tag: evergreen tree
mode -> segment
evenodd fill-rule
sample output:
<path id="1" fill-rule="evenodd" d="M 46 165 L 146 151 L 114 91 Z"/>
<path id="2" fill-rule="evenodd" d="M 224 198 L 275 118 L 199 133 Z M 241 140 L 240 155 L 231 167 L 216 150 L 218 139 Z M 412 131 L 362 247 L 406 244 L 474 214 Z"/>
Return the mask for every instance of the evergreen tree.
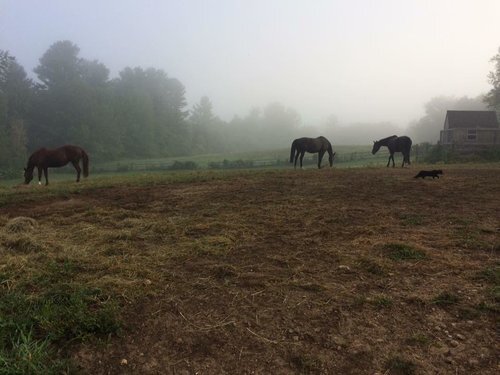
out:
<path id="1" fill-rule="evenodd" d="M 9 174 L 21 169 L 26 160 L 26 145 L 25 120 L 31 103 L 33 83 L 28 79 L 23 67 L 18 64 L 15 58 L 6 51 L 0 51 L 0 166 Z"/>
<path id="2" fill-rule="evenodd" d="M 142 157 L 178 155 L 184 152 L 187 144 L 185 120 L 188 113 L 184 110 L 185 105 L 184 88 L 178 80 L 169 78 L 163 70 L 135 68 L 127 68 L 120 72 L 120 77 L 113 82 L 114 90 L 116 113 L 125 152 L 130 156 Z"/>
<path id="3" fill-rule="evenodd" d="M 206 153 L 210 151 L 211 147 L 209 137 L 209 130 L 215 121 L 215 117 L 212 110 L 212 104 L 208 97 L 203 96 L 198 103 L 194 104 L 189 120 L 190 120 L 192 137 L 191 144 L 192 144 L 193 152 L 198 153 Z"/>
<path id="4" fill-rule="evenodd" d="M 78 57 L 79 48 L 69 41 L 61 41 L 53 44 L 40 59 L 40 65 L 35 68 L 38 78 L 44 84 L 36 91 L 36 99 L 32 115 L 35 120 L 29 130 L 30 148 L 35 149 L 39 147 L 54 147 L 69 143 L 80 145 L 93 155 L 94 159 L 116 157 L 121 148 L 120 139 L 114 121 L 114 112 L 109 83 L 109 70 L 102 64 L 96 61 L 90 61 Z"/>

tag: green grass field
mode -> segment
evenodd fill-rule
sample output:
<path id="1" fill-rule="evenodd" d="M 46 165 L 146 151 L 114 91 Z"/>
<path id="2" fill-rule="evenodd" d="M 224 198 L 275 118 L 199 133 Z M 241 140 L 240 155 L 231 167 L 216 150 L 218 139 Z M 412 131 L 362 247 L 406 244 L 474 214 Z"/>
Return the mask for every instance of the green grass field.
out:
<path id="1" fill-rule="evenodd" d="M 134 176 L 138 174 L 149 173 L 153 175 L 157 173 L 166 173 L 166 170 L 154 172 L 147 169 L 154 169 L 159 166 L 169 166 L 176 162 L 195 162 L 198 169 L 207 169 L 211 163 L 221 163 L 225 160 L 232 161 L 240 160 L 258 162 L 268 161 L 281 163 L 277 165 L 268 166 L 271 168 L 291 168 L 292 164 L 288 162 L 290 149 L 285 149 L 250 152 L 211 154 L 176 157 L 143 159 L 125 159 L 108 162 L 90 162 L 90 171 L 93 176 L 119 177 L 130 175 Z M 359 146 L 336 146 L 333 150 L 337 153 L 334 162 L 334 168 L 372 167 L 386 165 L 388 157 L 388 150 L 382 149 L 375 155 L 370 154 L 371 146 L 357 145 Z M 49 179 L 51 183 L 70 180 L 76 177 L 73 167 L 69 165 L 58 169 L 49 169 Z M 15 186 L 23 182 L 22 167 L 20 167 L 19 178 L 0 179 L 0 189 Z M 306 154 L 304 161 L 305 168 L 315 168 L 315 162 L 312 154 Z M 321 165 L 328 166 L 328 159 L 326 154 Z M 35 178 L 31 184 L 37 184 L 36 169 Z M 397 155 L 396 162 L 400 162 Z"/>
<path id="2" fill-rule="evenodd" d="M 207 167 L 210 162 L 220 162 L 224 160 L 247 160 L 251 161 L 272 160 L 288 160 L 290 156 L 290 148 L 283 148 L 285 149 L 268 150 L 248 152 L 238 152 L 228 153 L 208 154 L 176 157 L 141 159 L 124 159 L 107 163 L 105 162 L 98 163 L 98 167 L 109 168 L 114 167 L 118 164 L 128 164 L 133 163 L 140 164 L 149 163 L 153 164 L 158 163 L 171 163 L 177 160 L 183 162 L 188 161 L 192 161 L 196 163 L 201 167 Z M 344 146 L 334 146 L 334 150 L 340 158 L 344 154 L 361 153 L 367 153 L 371 151 L 371 145 L 346 145 Z M 377 155 L 373 156 L 376 159 L 388 159 L 383 149 Z M 313 156 L 307 153 L 305 159 L 311 159 Z"/>

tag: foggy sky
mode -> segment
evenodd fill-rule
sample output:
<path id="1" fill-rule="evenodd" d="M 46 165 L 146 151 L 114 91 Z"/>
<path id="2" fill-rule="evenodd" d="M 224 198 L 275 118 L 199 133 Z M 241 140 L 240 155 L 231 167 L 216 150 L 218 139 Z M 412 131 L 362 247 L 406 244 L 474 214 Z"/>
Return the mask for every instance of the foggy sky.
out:
<path id="1" fill-rule="evenodd" d="M 476 96 L 490 90 L 486 75 L 494 68 L 490 60 L 500 45 L 500 0 L 372 0 L 335 1 L 331 0 L 188 0 L 166 1 L 96 0 L 0 0 L 0 49 L 8 50 L 30 74 L 44 52 L 56 41 L 69 40 L 81 47 L 80 56 L 90 60 L 97 59 L 109 68 L 113 77 L 126 66 L 156 67 L 165 70 L 170 77 L 178 78 L 185 86 L 189 107 L 205 95 L 209 97 L 218 116 L 227 121 L 235 115 L 245 116 L 252 107 L 278 101 L 298 111 L 305 125 L 318 125 L 332 114 L 342 123 L 389 121 L 402 127 L 423 115 L 423 104 L 436 96 Z"/>

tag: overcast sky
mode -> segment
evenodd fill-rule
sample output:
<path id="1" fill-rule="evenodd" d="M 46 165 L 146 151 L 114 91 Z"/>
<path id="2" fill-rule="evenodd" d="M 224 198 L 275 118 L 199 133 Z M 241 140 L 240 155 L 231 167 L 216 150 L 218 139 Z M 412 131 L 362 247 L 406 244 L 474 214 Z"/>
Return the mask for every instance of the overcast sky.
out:
<path id="1" fill-rule="evenodd" d="M 422 117 L 424 103 L 436 96 L 476 96 L 490 90 L 486 75 L 494 68 L 490 60 L 500 48 L 500 0 L 260 0 L 205 0 L 150 1 L 140 0 L 0 0 L 0 49 L 8 50 L 30 74 L 44 52 L 56 41 L 68 39 L 79 46 L 81 57 L 98 60 L 106 65 L 115 77 L 125 66 L 158 67 L 184 83 L 190 106 L 205 94 L 212 100 L 215 113 L 225 120 L 230 120 L 235 114 L 245 116 L 252 107 L 278 101 L 297 110 L 306 124 L 314 125 L 334 114 L 341 123 L 387 121 L 405 127 L 410 120 Z"/>

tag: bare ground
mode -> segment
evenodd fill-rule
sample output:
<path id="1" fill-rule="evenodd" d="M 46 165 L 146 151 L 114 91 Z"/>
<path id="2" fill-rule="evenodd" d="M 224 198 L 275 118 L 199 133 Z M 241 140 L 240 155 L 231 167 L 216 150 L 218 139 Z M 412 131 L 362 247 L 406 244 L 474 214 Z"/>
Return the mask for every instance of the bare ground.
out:
<path id="1" fill-rule="evenodd" d="M 487 276 L 498 275 L 500 243 L 500 168 L 460 168 L 447 170 L 441 179 L 414 180 L 415 169 L 379 169 L 277 171 L 237 174 L 229 178 L 141 187 L 124 186 L 102 189 L 83 189 L 80 193 L 43 202 L 8 205 L 0 209 L 3 219 L 26 215 L 35 219 L 39 226 L 33 238 L 47 250 L 47 257 L 68 257 L 82 263 L 81 281 L 114 291 L 122 299 L 122 334 L 103 343 L 89 343 L 72 348 L 72 357 L 83 373 L 136 374 L 190 373 L 207 374 L 235 373 L 422 374 L 492 374 L 500 372 L 498 357 L 498 280 Z M 26 256 L 23 265 L 35 264 L 41 252 Z M 19 266 L 14 259 L 3 260 Z"/>

